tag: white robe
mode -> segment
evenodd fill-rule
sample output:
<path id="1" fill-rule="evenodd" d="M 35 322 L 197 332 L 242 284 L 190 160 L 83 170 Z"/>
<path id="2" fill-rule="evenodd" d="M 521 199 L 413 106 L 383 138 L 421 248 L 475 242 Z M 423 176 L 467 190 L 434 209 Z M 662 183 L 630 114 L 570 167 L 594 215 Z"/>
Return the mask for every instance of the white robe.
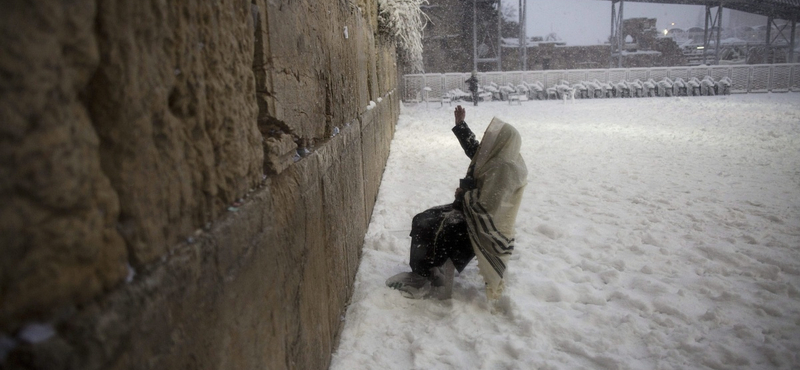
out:
<path id="1" fill-rule="evenodd" d="M 486 284 L 486 294 L 489 299 L 496 299 L 501 296 L 504 288 L 503 277 L 508 261 L 514 248 L 515 222 L 524 188 L 527 183 L 527 168 L 520 154 L 521 137 L 515 128 L 495 117 L 484 133 L 479 149 L 472 159 L 473 176 L 476 182 L 476 188 L 465 192 L 464 197 L 464 211 L 467 221 L 471 243 L 477 258 L 480 272 Z"/>

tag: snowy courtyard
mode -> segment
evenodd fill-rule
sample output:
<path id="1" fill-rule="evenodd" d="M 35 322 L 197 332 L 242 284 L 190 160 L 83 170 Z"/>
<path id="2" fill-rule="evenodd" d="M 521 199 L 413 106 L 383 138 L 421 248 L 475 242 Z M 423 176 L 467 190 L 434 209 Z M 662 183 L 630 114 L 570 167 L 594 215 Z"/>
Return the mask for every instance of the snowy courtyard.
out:
<path id="1" fill-rule="evenodd" d="M 528 166 L 528 183 L 516 223 L 516 250 L 507 270 L 505 296 L 493 304 L 487 301 L 475 260 L 455 278 L 452 300 L 412 300 L 385 286 L 386 277 L 408 270 L 411 217 L 430 207 L 450 202 L 469 161 L 452 132 L 454 105 L 424 104 L 403 107 L 364 247 L 353 296 L 338 349 L 333 356 L 332 369 L 800 369 L 800 93 L 697 97 L 581 100 L 566 104 L 559 101 L 533 101 L 511 106 L 507 102 L 465 103 L 467 122 L 479 138 L 494 115 L 515 126 L 523 137 L 522 154 Z"/>

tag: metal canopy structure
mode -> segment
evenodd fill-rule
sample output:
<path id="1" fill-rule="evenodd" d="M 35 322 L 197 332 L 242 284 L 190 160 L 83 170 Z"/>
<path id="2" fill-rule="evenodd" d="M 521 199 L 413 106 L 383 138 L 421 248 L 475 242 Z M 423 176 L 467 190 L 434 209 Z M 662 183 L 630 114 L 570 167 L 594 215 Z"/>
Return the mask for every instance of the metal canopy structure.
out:
<path id="1" fill-rule="evenodd" d="M 502 45 L 501 39 L 502 21 L 502 17 L 498 6 L 497 29 L 497 50 L 494 58 L 480 58 L 478 51 L 477 20 L 478 16 L 477 11 L 477 2 L 479 1 L 484 2 L 493 0 L 473 0 L 473 71 L 477 71 L 479 62 L 484 62 L 497 63 L 497 71 L 502 71 Z"/>
<path id="2" fill-rule="evenodd" d="M 624 2 L 688 5 L 705 6 L 704 53 L 704 63 L 707 63 L 709 47 L 712 39 L 716 39 L 714 45 L 714 60 L 719 64 L 720 35 L 722 28 L 722 12 L 724 8 L 765 16 L 768 18 L 766 43 L 769 47 L 780 35 L 789 43 L 789 62 L 794 58 L 796 22 L 800 19 L 800 0 L 604 0 L 612 2 L 611 17 L 612 22 L 611 43 L 611 64 L 617 58 L 618 67 L 622 67 L 622 63 L 624 55 L 623 12 Z M 782 33 L 789 23 L 791 27 L 789 40 Z M 776 18 L 791 22 L 780 27 L 775 23 Z M 778 28 L 779 34 L 773 38 L 770 32 L 773 26 Z M 620 7 L 617 13 L 617 3 Z M 712 8 L 717 8 L 713 13 Z"/>
<path id="3" fill-rule="evenodd" d="M 690 5 L 694 5 L 712 7 L 717 7 L 721 4 L 725 8 L 786 20 L 800 20 L 800 0 L 624 0 L 628 2 L 667 4 Z"/>
<path id="4" fill-rule="evenodd" d="M 497 35 L 497 49 L 495 57 L 485 58 L 479 57 L 478 48 L 477 4 L 479 1 L 483 2 L 488 1 L 495 1 L 493 0 L 472 0 L 473 6 L 473 70 L 478 71 L 478 63 L 497 63 L 497 71 L 502 71 L 502 27 L 503 17 L 500 9 L 503 0 L 497 0 L 498 4 Z M 527 37 L 526 19 L 527 0 L 519 0 L 519 47 L 520 69 L 527 70 Z"/>

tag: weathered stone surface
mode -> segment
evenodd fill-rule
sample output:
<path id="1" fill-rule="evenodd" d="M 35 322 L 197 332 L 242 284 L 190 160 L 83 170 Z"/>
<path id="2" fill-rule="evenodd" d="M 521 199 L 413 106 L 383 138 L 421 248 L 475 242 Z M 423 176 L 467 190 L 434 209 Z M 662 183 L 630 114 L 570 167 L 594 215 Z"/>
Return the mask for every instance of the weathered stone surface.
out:
<path id="1" fill-rule="evenodd" d="M 163 263 L 152 264 L 131 283 L 89 306 L 59 325 L 59 335 L 37 346 L 22 346 L 12 353 L 6 366 L 11 369 L 228 369 L 326 369 L 338 334 L 345 305 L 351 293 L 368 216 L 363 210 L 365 195 L 354 172 L 361 172 L 362 147 L 359 126 L 351 125 L 315 153 L 268 180 L 264 187 L 254 192 L 236 212 L 228 212 L 207 231 L 196 235 L 194 242 L 177 245 Z M 375 122 L 374 127 L 390 127 Z"/>
<path id="2" fill-rule="evenodd" d="M 376 5 L 373 0 L 315 1 L 224 0 L 216 2 L 95 0 L 36 3 L 16 0 L 0 13 L 0 119 L 0 242 L 0 253 L 11 258 L 0 261 L 0 334 L 11 338 L 23 320 L 38 319 L 54 324 L 58 334 L 39 344 L 18 343 L 0 368 L 23 369 L 326 369 L 350 295 L 361 249 L 399 111 L 394 48 L 375 39 Z M 132 281 L 124 282 L 127 260 L 135 270 Z M 242 197 L 243 204 L 227 208 Z M 367 111 L 370 100 L 378 105 Z"/>
<path id="3" fill-rule="evenodd" d="M 226 207 L 261 180 L 263 159 L 262 138 L 256 126 L 255 80 L 252 69 L 255 30 L 249 2 L 242 0 L 215 1 L 192 4 L 188 2 L 100 0 L 98 4 L 97 26 L 100 64 L 89 85 L 86 98 L 93 122 L 101 139 L 101 156 L 103 168 L 120 197 L 119 231 L 126 240 L 135 266 L 151 262 L 165 253 L 168 246 L 177 242 L 197 227 L 215 219 Z"/>
<path id="4" fill-rule="evenodd" d="M 369 196 L 366 192 L 362 176 L 354 182 L 351 174 L 362 174 L 364 169 L 363 160 L 363 147 L 360 142 L 362 134 L 356 125 L 350 125 L 327 146 L 339 149 L 327 156 L 331 160 L 328 166 L 320 166 L 320 173 L 324 174 L 322 180 L 326 225 L 324 245 L 325 249 L 326 271 L 337 271 L 326 280 L 328 290 L 337 294 L 329 299 L 333 307 L 344 307 L 352 292 L 352 284 L 357 270 L 364 234 L 372 209 L 366 209 L 366 201 Z M 329 318 L 331 326 L 336 327 L 342 312 L 332 312 Z M 323 154 L 319 158 L 326 158 Z"/>
<path id="5" fill-rule="evenodd" d="M 379 43 L 376 52 L 377 61 L 376 66 L 376 72 L 378 80 L 379 92 L 379 96 L 385 96 L 397 88 L 399 82 L 398 73 L 398 67 L 395 56 L 395 49 L 391 45 Z"/>
<path id="6" fill-rule="evenodd" d="M 291 135 L 283 134 L 278 136 L 272 136 L 264 138 L 265 162 L 265 171 L 270 174 L 279 174 L 293 163 L 294 156 L 297 155 L 297 145 Z"/>
<path id="7" fill-rule="evenodd" d="M 0 15 L 0 255 L 0 330 L 14 330 L 24 320 L 41 319 L 61 305 L 83 302 L 124 278 L 126 253 L 123 241 L 115 229 L 119 206 L 117 195 L 100 168 L 99 141 L 87 112 L 79 96 L 98 64 L 99 58 L 92 27 L 96 9 L 93 1 L 36 1 L 4 1 Z"/>
<path id="8" fill-rule="evenodd" d="M 257 0 L 259 19 L 257 25 L 262 44 L 256 46 L 256 70 L 260 126 L 268 126 L 269 131 L 290 134 L 297 140 L 318 141 L 329 137 L 334 126 L 340 128 L 350 120 L 351 112 L 364 110 L 371 99 L 370 74 L 363 72 L 375 69 L 374 37 L 367 12 L 350 1 L 303 1 L 277 2 Z M 266 129 L 262 127 L 262 133 L 269 135 Z M 373 91 L 375 98 L 379 92 Z"/>
<path id="9" fill-rule="evenodd" d="M 392 108 L 400 104 L 396 94 L 389 94 L 382 99 L 389 104 L 381 104 L 363 114 L 360 119 L 362 127 L 361 144 L 363 148 L 364 178 L 364 186 L 367 197 L 365 203 L 365 208 L 370 215 L 377 196 L 384 167 L 389 154 L 389 145 L 394 132 L 394 125 L 387 123 L 393 118 L 396 123 L 397 111 Z"/>

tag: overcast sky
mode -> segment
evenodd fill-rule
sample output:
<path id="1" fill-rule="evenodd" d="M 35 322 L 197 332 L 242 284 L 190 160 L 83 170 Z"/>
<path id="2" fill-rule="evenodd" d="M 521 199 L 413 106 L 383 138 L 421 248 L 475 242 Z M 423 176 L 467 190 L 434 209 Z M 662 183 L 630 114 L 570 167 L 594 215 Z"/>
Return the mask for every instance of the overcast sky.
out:
<path id="1" fill-rule="evenodd" d="M 544 36 L 554 31 L 569 45 L 585 45 L 600 44 L 606 41 L 610 34 L 611 20 L 611 1 L 585 0 L 527 0 L 527 36 Z M 696 26 L 702 27 L 704 23 L 704 6 L 649 4 L 625 2 L 624 7 L 624 19 L 639 17 L 657 18 L 657 26 L 659 30 L 676 27 L 684 29 Z M 510 6 L 516 9 L 519 4 L 519 0 L 502 0 L 503 7 Z"/>

